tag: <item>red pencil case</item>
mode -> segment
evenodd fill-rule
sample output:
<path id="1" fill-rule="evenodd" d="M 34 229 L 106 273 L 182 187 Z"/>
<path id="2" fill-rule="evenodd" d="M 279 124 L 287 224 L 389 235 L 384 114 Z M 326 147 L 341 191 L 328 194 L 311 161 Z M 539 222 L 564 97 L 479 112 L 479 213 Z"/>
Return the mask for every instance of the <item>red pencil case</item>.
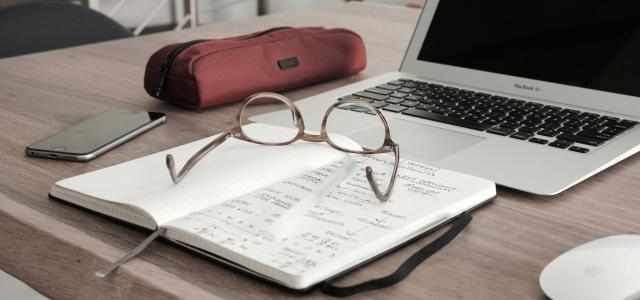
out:
<path id="1" fill-rule="evenodd" d="M 152 55 L 146 65 L 144 84 L 145 90 L 153 97 L 186 107 L 196 109 L 208 107 L 241 100 L 254 93 L 268 91 L 276 92 L 352 75 L 364 69 L 366 65 L 366 54 L 362 38 L 352 31 L 340 28 L 328 29 L 321 27 L 307 27 L 301 28 L 279 27 L 252 34 L 224 39 L 197 40 L 165 46 Z"/>

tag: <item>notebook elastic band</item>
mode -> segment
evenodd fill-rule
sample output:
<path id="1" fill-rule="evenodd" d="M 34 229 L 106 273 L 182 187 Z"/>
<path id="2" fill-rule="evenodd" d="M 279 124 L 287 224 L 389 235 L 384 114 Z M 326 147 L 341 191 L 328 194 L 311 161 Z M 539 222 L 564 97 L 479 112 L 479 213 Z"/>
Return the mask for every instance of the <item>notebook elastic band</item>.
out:
<path id="1" fill-rule="evenodd" d="M 140 253 L 154 240 L 159 236 L 163 234 L 167 230 L 164 228 L 160 228 L 154 232 L 148 237 L 140 244 L 124 256 L 109 265 L 103 269 L 95 273 L 96 276 L 103 278 L 123 264 Z"/>
<path id="2" fill-rule="evenodd" d="M 472 216 L 467 212 L 463 212 L 457 219 L 447 232 L 415 253 L 408 259 L 394 272 L 387 276 L 375 279 L 350 286 L 341 287 L 335 286 L 331 280 L 325 282 L 321 289 L 326 294 L 336 297 L 347 297 L 362 292 L 385 288 L 393 285 L 401 281 L 409 275 L 418 265 L 445 246 L 457 236 L 471 220 Z"/>

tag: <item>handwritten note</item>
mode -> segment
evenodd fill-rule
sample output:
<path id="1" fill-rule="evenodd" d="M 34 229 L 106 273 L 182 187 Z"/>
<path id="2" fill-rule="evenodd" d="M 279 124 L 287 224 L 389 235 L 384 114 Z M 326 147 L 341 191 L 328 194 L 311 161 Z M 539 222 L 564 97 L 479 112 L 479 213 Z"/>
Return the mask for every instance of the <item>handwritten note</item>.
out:
<path id="1" fill-rule="evenodd" d="M 386 155 L 362 156 L 358 155 L 233 199 L 190 214 L 170 223 L 168 227 L 191 234 L 213 246 L 224 248 L 250 258 L 262 265 L 295 275 L 330 269 L 373 250 L 374 245 L 391 244 L 432 222 L 449 207 L 473 195 L 487 183 L 476 178 L 427 166 L 416 162 L 402 160 L 391 199 L 383 203 L 374 196 L 365 176 L 365 168 L 370 165 L 384 190 L 393 164 L 393 157 Z"/>

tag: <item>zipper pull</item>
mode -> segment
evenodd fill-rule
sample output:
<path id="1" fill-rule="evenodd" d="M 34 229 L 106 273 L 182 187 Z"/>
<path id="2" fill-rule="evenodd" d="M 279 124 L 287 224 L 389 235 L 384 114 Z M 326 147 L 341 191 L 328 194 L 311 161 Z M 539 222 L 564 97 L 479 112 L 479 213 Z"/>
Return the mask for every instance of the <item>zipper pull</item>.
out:
<path id="1" fill-rule="evenodd" d="M 156 84 L 154 86 L 154 94 L 157 98 L 159 96 L 160 92 L 164 87 L 166 82 L 166 78 L 168 74 L 169 69 L 165 60 L 160 69 L 160 71 L 156 80 Z"/>
<path id="2" fill-rule="evenodd" d="M 178 55 L 189 47 L 193 45 L 198 43 L 208 41 L 206 40 L 193 40 L 178 45 L 171 51 L 160 66 L 160 70 L 156 79 L 156 84 L 152 87 L 154 88 L 153 95 L 157 98 L 159 95 L 161 90 L 165 87 L 168 74 L 170 72 L 171 66 Z"/>

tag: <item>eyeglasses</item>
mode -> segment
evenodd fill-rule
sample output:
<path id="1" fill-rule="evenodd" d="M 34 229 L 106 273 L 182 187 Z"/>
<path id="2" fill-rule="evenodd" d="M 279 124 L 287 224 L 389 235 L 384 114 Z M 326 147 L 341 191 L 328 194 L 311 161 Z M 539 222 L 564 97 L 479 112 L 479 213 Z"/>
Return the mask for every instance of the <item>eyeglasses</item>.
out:
<path id="1" fill-rule="evenodd" d="M 395 160 L 385 191 L 381 192 L 373 170 L 369 165 L 365 169 L 367 180 L 376 197 L 381 201 L 385 201 L 389 199 L 396 177 L 399 161 L 399 146 L 391 140 L 388 123 L 380 111 L 368 102 L 356 99 L 348 99 L 340 100 L 328 108 L 323 118 L 319 135 L 305 133 L 305 128 L 301 112 L 294 103 L 283 95 L 265 92 L 252 95 L 245 99 L 236 115 L 235 126 L 206 145 L 191 157 L 176 175 L 174 159 L 170 153 L 166 157 L 166 164 L 173 182 L 178 184 L 192 168 L 205 156 L 215 148 L 231 137 L 260 145 L 277 146 L 289 145 L 299 140 L 311 142 L 325 142 L 335 149 L 348 153 L 368 155 L 393 152 Z M 347 142 L 326 129 L 329 124 L 341 124 L 331 121 L 335 116 L 340 114 L 339 110 L 351 110 L 364 113 L 364 116 L 378 120 L 380 131 L 378 144 L 372 149 L 353 142 Z M 262 105 L 259 104 L 274 104 L 285 107 L 289 112 L 285 118 L 291 117 L 289 124 L 298 129 L 292 130 L 290 135 L 274 137 L 262 136 L 258 133 L 253 132 L 249 127 L 244 126 L 253 115 L 251 110 Z"/>

